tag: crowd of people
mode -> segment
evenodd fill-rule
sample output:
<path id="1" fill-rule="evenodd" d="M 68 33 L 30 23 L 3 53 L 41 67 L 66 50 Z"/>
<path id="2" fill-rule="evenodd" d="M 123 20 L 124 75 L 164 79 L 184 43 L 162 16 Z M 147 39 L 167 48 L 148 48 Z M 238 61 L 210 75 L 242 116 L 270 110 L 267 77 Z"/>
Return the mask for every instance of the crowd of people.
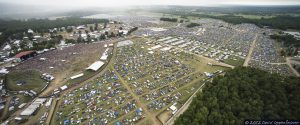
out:
<path id="1" fill-rule="evenodd" d="M 83 63 L 87 66 L 91 63 L 100 58 L 101 54 L 105 51 L 104 46 L 104 44 L 107 44 L 111 42 L 109 41 L 105 41 L 107 42 L 100 42 L 88 44 L 79 43 L 81 44 L 70 45 L 67 47 L 59 48 L 45 52 L 23 62 L 13 68 L 12 71 L 36 70 L 44 73 L 49 73 L 53 75 L 55 77 L 60 73 L 66 69 L 68 69 L 72 67 L 76 61 L 77 60 L 85 60 Z M 96 57 L 94 58 L 91 57 Z M 86 67 L 81 67 L 84 68 Z"/>

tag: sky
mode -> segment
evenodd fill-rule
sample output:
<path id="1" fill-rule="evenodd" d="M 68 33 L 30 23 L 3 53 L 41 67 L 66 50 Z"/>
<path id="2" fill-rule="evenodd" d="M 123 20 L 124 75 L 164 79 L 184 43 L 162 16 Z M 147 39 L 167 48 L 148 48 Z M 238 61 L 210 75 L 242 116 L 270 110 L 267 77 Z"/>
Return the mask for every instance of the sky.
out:
<path id="1" fill-rule="evenodd" d="M 58 6 L 65 7 L 63 6 L 76 7 L 98 6 L 121 6 L 142 5 L 184 5 L 205 6 L 210 6 L 231 5 L 300 5 L 300 0 L 0 0 L 1 3 L 8 3 L 29 5 Z"/>

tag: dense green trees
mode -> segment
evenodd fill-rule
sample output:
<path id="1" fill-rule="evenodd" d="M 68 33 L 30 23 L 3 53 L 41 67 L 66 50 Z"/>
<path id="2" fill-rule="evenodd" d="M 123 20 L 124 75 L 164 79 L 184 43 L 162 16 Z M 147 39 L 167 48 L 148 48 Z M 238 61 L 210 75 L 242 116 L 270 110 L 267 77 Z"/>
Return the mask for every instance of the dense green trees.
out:
<path id="1" fill-rule="evenodd" d="M 212 83 L 208 83 L 206 87 L 204 88 L 202 93 L 198 93 L 197 97 L 193 101 L 187 111 L 184 112 L 175 122 L 176 125 L 197 125 L 204 124 L 202 125 L 234 124 L 241 125 L 245 119 L 266 120 L 295 119 L 300 119 L 300 82 L 300 78 L 279 76 L 278 74 L 271 74 L 267 72 L 251 68 L 238 67 L 227 72 L 225 76 L 219 76 L 215 78 Z"/>
<path id="2" fill-rule="evenodd" d="M 274 39 L 278 42 L 280 42 L 284 45 L 285 49 L 280 51 L 282 55 L 286 54 L 290 56 L 293 56 L 298 54 L 297 48 L 300 47 L 300 40 L 297 40 L 294 36 L 287 34 L 283 34 L 284 33 L 280 34 L 276 34 L 270 35 L 270 38 Z"/>
<path id="3" fill-rule="evenodd" d="M 272 28 L 285 30 L 290 29 L 295 29 L 299 30 L 300 28 L 300 16 L 295 16 L 291 14 L 296 13 L 295 15 L 299 14 L 299 7 L 244 7 L 238 8 L 238 9 L 233 7 L 225 8 L 221 7 L 217 8 L 195 8 L 193 9 L 197 9 L 196 13 L 190 10 L 194 7 L 179 7 L 177 6 L 173 8 L 155 10 L 154 12 L 160 12 L 165 14 L 169 14 L 176 15 L 182 17 L 190 17 L 188 16 L 203 18 L 210 18 L 223 20 L 229 23 L 235 24 L 246 23 L 251 23 L 256 24 L 256 25 L 261 27 L 266 26 L 268 26 Z M 256 19 L 246 18 L 242 16 L 236 15 L 239 14 L 251 15 L 266 16 L 275 16 L 271 18 L 264 18 Z"/>
<path id="4" fill-rule="evenodd" d="M 177 22 L 178 21 L 177 18 L 167 18 L 163 17 L 159 19 L 162 21 L 166 21 L 173 22 Z"/>
<path id="5" fill-rule="evenodd" d="M 197 27 L 195 26 L 200 26 L 200 24 L 196 23 L 191 23 L 186 26 L 188 28 Z"/>
<path id="6" fill-rule="evenodd" d="M 209 16 L 209 17 L 217 19 L 220 19 L 230 23 L 236 24 L 245 23 L 251 23 L 256 24 L 256 25 L 261 27 L 266 26 L 268 26 L 272 28 L 280 29 L 284 30 L 289 29 L 300 29 L 300 17 L 296 17 L 287 15 L 276 16 L 272 18 L 271 18 L 251 19 L 242 17 L 242 16 L 229 15 L 226 15 L 222 16 Z"/>
<path id="7" fill-rule="evenodd" d="M 288 34 L 284 34 L 278 35 L 280 34 L 273 34 L 275 35 L 270 35 L 270 38 L 277 40 L 279 42 L 283 42 L 283 44 L 287 47 L 291 46 L 300 47 L 300 40 L 298 40 L 293 36 Z"/>
<path id="8" fill-rule="evenodd" d="M 7 21 L 5 20 L 0 20 L 0 32 L 2 32 L 2 35 L 0 35 L 0 45 L 2 45 L 7 39 L 9 37 L 19 33 L 27 32 L 28 29 L 32 29 L 33 31 L 41 33 L 44 32 L 48 32 L 48 29 L 64 27 L 71 26 L 75 26 L 85 24 L 105 23 L 106 23 L 109 21 L 105 19 L 91 19 L 77 18 L 69 17 L 71 18 L 66 18 L 54 20 L 42 19 L 31 19 L 26 21 L 16 20 L 11 20 Z M 71 28 L 67 31 L 72 32 Z"/>
<path id="9" fill-rule="evenodd" d="M 139 29 L 137 28 L 139 27 L 135 27 L 133 28 L 128 31 L 128 35 L 129 35 L 133 32 Z"/>

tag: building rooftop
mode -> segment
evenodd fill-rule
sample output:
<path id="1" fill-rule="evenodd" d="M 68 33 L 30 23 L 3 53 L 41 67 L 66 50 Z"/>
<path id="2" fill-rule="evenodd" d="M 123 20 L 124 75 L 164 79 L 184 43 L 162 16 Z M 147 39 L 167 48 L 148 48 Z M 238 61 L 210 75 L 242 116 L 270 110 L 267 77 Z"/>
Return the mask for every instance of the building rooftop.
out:
<path id="1" fill-rule="evenodd" d="M 17 58 L 21 58 L 23 56 L 31 54 L 35 52 L 36 51 L 30 50 L 32 51 L 25 51 L 21 52 L 14 56 Z"/>

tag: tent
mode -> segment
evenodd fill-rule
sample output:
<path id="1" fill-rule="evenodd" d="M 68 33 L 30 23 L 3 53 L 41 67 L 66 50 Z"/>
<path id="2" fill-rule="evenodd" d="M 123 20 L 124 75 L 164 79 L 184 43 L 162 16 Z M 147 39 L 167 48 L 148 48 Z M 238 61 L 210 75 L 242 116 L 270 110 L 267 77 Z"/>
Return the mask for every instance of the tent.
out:
<path id="1" fill-rule="evenodd" d="M 101 68 L 104 64 L 105 63 L 101 61 L 97 61 L 95 62 L 86 69 L 89 69 L 95 71 L 96 71 Z"/>

